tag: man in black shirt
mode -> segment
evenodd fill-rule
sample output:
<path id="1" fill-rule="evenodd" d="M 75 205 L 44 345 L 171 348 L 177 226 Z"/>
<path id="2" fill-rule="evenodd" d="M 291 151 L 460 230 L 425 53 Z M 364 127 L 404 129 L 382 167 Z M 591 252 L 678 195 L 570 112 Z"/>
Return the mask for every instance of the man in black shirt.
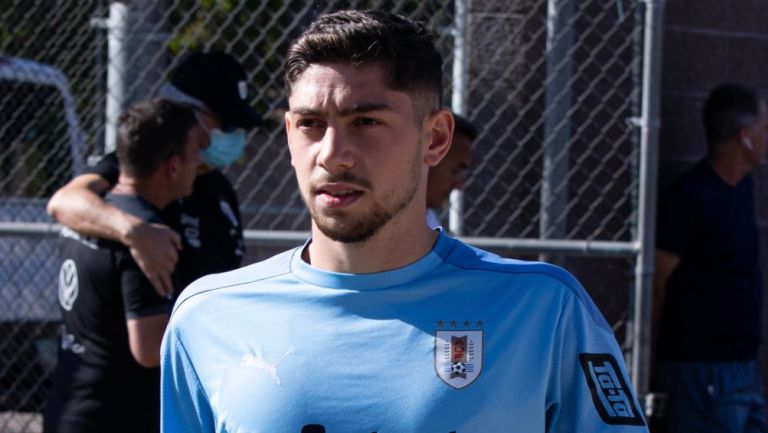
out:
<path id="1" fill-rule="evenodd" d="M 762 283 L 759 262 L 759 233 L 756 220 L 752 178 L 749 173 L 762 164 L 768 145 L 768 106 L 755 89 L 733 83 L 726 83 L 714 89 L 706 101 L 703 116 L 708 145 L 707 156 L 677 180 L 661 201 L 658 224 L 655 285 L 655 324 L 660 326 L 658 331 L 659 385 L 668 396 L 665 424 L 668 432 L 767 432 L 768 425 L 757 357 L 761 338 Z"/>
<path id="2" fill-rule="evenodd" d="M 66 226 L 85 234 L 118 241 L 129 247 L 130 252 L 159 294 L 168 296 L 203 275 L 231 270 L 240 266 L 245 251 L 238 201 L 230 181 L 218 170 L 234 162 L 242 154 L 247 130 L 254 128 L 260 123 L 260 118 L 248 103 L 246 75 L 241 64 L 230 55 L 221 52 L 191 53 L 171 73 L 170 80 L 160 88 L 160 96 L 192 107 L 211 138 L 211 146 L 202 153 L 203 162 L 191 196 L 169 206 L 164 213 L 166 225 L 144 222 L 106 203 L 101 197 L 117 180 L 119 172 L 114 154 L 105 156 L 101 162 L 84 174 L 78 176 L 55 193 L 48 205 L 49 213 Z M 174 268 L 179 276 L 179 288 L 173 286 L 170 276 Z"/>
<path id="3" fill-rule="evenodd" d="M 115 241 L 89 237 L 65 228 L 61 238 L 61 254 L 63 261 L 59 276 L 59 298 L 63 320 L 59 359 L 44 416 L 44 428 L 47 433 L 130 432 L 150 432 L 159 430 L 159 349 L 174 299 L 159 297 L 131 256 L 127 247 Z M 118 153 L 121 174 L 115 188 L 105 197 L 108 203 L 149 224 L 162 224 L 161 210 L 173 201 L 190 194 L 201 158 L 200 150 L 208 145 L 208 137 L 190 108 L 162 99 L 138 103 L 121 115 L 118 128 Z"/>

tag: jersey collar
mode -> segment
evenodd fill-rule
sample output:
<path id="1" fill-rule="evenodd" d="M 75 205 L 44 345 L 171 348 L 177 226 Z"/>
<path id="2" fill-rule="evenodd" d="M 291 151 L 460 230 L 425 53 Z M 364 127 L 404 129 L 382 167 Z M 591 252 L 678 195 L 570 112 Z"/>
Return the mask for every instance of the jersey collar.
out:
<path id="1" fill-rule="evenodd" d="M 374 290 L 390 288 L 408 283 L 430 273 L 444 263 L 445 259 L 456 241 L 441 231 L 432 249 L 423 257 L 415 262 L 400 268 L 382 272 L 365 274 L 355 274 L 324 271 L 311 266 L 302 260 L 301 253 L 311 242 L 311 238 L 302 247 L 295 249 L 291 261 L 291 272 L 298 278 L 308 283 L 322 287 L 362 291 L 363 290 Z"/>

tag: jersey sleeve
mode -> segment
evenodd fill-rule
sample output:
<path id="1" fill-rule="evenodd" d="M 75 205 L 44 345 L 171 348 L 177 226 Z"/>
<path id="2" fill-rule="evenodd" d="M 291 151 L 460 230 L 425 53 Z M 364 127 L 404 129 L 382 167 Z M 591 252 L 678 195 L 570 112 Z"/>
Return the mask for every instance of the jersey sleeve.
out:
<path id="1" fill-rule="evenodd" d="M 594 304 L 588 299 L 571 296 L 565 303 L 559 319 L 547 392 L 546 420 L 548 433 L 563 433 L 575 431 L 574 426 L 580 431 L 598 433 L 635 433 L 648 432 L 644 418 L 627 374 L 627 370 L 613 332 L 602 319 L 596 321 Z"/>
<path id="2" fill-rule="evenodd" d="M 119 163 L 115 152 L 106 153 L 94 166 L 88 168 L 84 171 L 85 173 L 96 174 L 102 177 L 109 183 L 111 187 L 117 183 L 119 176 Z"/>
<path id="3" fill-rule="evenodd" d="M 213 418 L 213 413 L 207 396 L 199 381 L 197 374 L 178 334 L 178 330 L 171 321 L 164 337 L 161 349 L 161 433 L 191 433 L 214 432 L 215 428 Z"/>
<path id="4" fill-rule="evenodd" d="M 150 282 L 143 273 L 127 251 L 120 255 L 119 263 L 121 284 L 124 308 L 126 319 L 132 319 L 160 314 L 170 314 L 173 305 L 173 301 L 162 297 L 157 294 Z"/>

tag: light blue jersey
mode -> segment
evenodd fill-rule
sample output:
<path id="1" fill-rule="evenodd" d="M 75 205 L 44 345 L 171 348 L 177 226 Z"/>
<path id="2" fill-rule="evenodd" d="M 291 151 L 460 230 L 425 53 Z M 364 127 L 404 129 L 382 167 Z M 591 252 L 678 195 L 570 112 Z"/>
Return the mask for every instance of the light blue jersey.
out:
<path id="1" fill-rule="evenodd" d="M 551 265 L 503 259 L 441 234 L 432 251 L 412 265 L 381 273 L 356 275 L 319 271 L 301 260 L 301 247 L 245 268 L 200 279 L 184 291 L 176 305 L 162 345 L 162 427 L 164 432 L 341 433 L 647 432 L 613 332 L 579 283 L 569 273 Z"/>

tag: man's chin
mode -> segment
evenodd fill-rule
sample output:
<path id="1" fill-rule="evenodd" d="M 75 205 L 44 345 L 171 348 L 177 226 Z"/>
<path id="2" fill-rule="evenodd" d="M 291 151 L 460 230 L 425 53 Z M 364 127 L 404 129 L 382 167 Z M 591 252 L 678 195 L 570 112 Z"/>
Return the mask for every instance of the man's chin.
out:
<path id="1" fill-rule="evenodd" d="M 331 227 L 321 225 L 317 225 L 318 228 L 325 236 L 334 241 L 348 244 L 361 243 L 366 241 L 373 237 L 378 230 L 378 228 L 371 229 L 369 228 L 359 228 Z"/>
<path id="2" fill-rule="evenodd" d="M 384 215 L 378 214 L 374 214 L 367 217 L 356 218 L 344 218 L 338 215 L 334 216 L 324 215 L 318 218 L 313 216 L 314 223 L 321 233 L 333 241 L 345 243 L 358 243 L 367 241 L 376 234 L 379 230 L 391 218 Z"/>

